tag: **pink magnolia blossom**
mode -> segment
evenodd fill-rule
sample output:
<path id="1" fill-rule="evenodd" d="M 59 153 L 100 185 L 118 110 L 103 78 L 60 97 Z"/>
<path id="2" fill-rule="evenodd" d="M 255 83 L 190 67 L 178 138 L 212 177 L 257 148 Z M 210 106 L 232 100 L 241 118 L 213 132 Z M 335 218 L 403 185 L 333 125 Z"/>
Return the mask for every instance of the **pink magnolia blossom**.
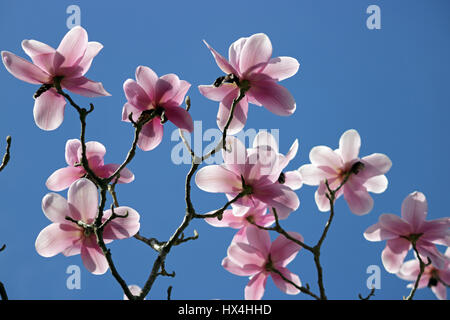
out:
<path id="1" fill-rule="evenodd" d="M 382 253 L 382 261 L 385 268 L 388 272 L 393 273 L 399 272 L 401 266 L 409 250 L 412 248 L 411 241 L 415 241 L 417 250 L 424 262 L 427 262 L 427 257 L 431 260 L 433 265 L 439 269 L 444 268 L 449 259 L 437 250 L 436 244 L 450 246 L 450 218 L 447 217 L 429 221 L 425 220 L 427 215 L 428 207 L 426 199 L 424 194 L 416 191 L 407 196 L 402 204 L 401 213 L 401 218 L 393 214 L 382 214 L 379 218 L 379 222 L 369 227 L 364 233 L 364 237 L 370 241 L 381 241 L 386 240 L 386 246 Z"/>
<path id="2" fill-rule="evenodd" d="M 85 229 L 80 225 L 66 219 L 66 216 L 89 225 L 93 223 L 96 217 L 98 209 L 98 192 L 94 183 L 87 179 L 83 178 L 73 183 L 69 188 L 67 200 L 58 194 L 49 192 L 42 200 L 42 211 L 52 223 L 41 231 L 36 240 L 35 245 L 37 252 L 44 257 L 52 257 L 60 253 L 66 256 L 80 254 L 86 268 L 94 274 L 104 274 L 109 267 L 106 259 L 97 243 L 96 237 L 92 229 Z M 139 215 L 134 209 L 127 207 L 116 207 L 113 212 L 122 216 L 129 215 L 111 220 L 104 228 L 103 236 L 105 243 L 109 243 L 116 239 L 123 239 L 131 237 L 137 233 L 140 227 Z M 111 210 L 105 210 L 103 217 L 104 222 L 112 215 Z"/>
<path id="3" fill-rule="evenodd" d="M 329 201 L 326 195 L 328 191 L 325 184 L 327 179 L 331 189 L 336 189 L 343 181 L 355 163 L 360 162 L 363 164 L 356 173 L 351 174 L 349 179 L 344 185 L 336 194 L 336 199 L 343 195 L 352 213 L 359 215 L 368 214 L 373 207 L 373 200 L 368 192 L 381 193 L 385 191 L 388 184 L 388 180 L 384 174 L 389 171 L 392 165 L 390 160 L 385 154 L 375 153 L 359 159 L 359 152 L 361 144 L 360 136 L 356 130 L 351 129 L 347 131 L 341 136 L 338 149 L 334 150 L 326 146 L 317 146 L 312 149 L 309 156 L 311 163 L 300 167 L 299 170 L 305 184 L 319 186 L 315 194 L 315 201 L 320 211 L 326 211 L 330 210 L 330 206 Z"/>
<path id="4" fill-rule="evenodd" d="M 165 118 L 169 120 L 181 129 L 193 132 L 193 122 L 189 113 L 183 108 L 179 107 L 183 102 L 186 94 L 191 85 L 187 81 L 179 79 L 177 75 L 173 74 L 167 74 L 160 77 L 149 67 L 139 66 L 136 70 L 136 81 L 131 79 L 126 80 L 123 86 L 128 102 L 124 104 L 122 115 L 122 120 L 129 122 L 129 116 L 131 112 L 133 119 L 136 122 L 143 111 L 156 109 L 160 116 L 163 114 Z M 140 133 L 138 143 L 139 148 L 145 151 L 151 150 L 157 147 L 162 140 L 163 134 L 163 124 L 160 117 L 155 117 L 144 125 Z"/>
<path id="5" fill-rule="evenodd" d="M 2 60 L 7 70 L 18 79 L 34 84 L 47 84 L 52 85 L 57 80 L 62 87 L 74 93 L 88 97 L 107 96 L 111 95 L 103 87 L 102 83 L 93 81 L 83 76 L 89 69 L 93 59 L 103 47 L 99 42 L 88 42 L 87 32 L 82 27 L 78 26 L 71 29 L 64 37 L 56 50 L 47 44 L 34 40 L 26 40 L 22 41 L 22 47 L 26 54 L 32 59 L 32 63 L 7 51 L 1 51 Z M 40 95 L 35 101 L 33 114 L 37 126 L 44 130 L 53 130 L 59 127 L 63 121 L 66 102 L 65 98 L 57 93 L 54 86 Z"/>
<path id="6" fill-rule="evenodd" d="M 418 289 L 429 287 L 439 300 L 447 300 L 447 286 L 450 285 L 450 248 L 447 248 L 445 255 L 447 257 L 447 261 L 442 269 L 439 269 L 432 265 L 426 266 L 418 285 Z M 418 259 L 414 259 L 403 263 L 396 275 L 401 279 L 414 282 L 407 285 L 408 288 L 413 288 L 415 282 L 420 271 L 420 263 Z"/>
<path id="7" fill-rule="evenodd" d="M 229 199 L 233 199 L 240 193 L 245 192 L 246 194 L 235 202 L 233 214 L 237 216 L 242 216 L 246 214 L 250 208 L 255 208 L 261 202 L 268 206 L 276 209 L 280 219 L 286 219 L 290 212 L 295 211 L 299 206 L 299 200 L 296 194 L 288 187 L 278 182 L 280 174 L 279 155 L 272 150 L 263 151 L 256 149 L 250 149 L 246 150 L 244 145 L 235 137 L 229 136 L 227 139 L 227 151 L 222 152 L 224 163 L 220 165 L 212 165 L 204 167 L 197 172 L 195 179 L 197 186 L 204 191 L 218 193 L 225 193 Z"/>
<path id="8" fill-rule="evenodd" d="M 205 42 L 215 59 L 220 69 L 227 74 L 232 74 L 239 79 L 240 86 L 250 87 L 244 97 L 236 106 L 233 119 L 228 130 L 231 135 L 240 131 L 245 125 L 247 119 L 248 103 L 264 107 L 276 115 L 287 116 L 293 114 L 296 108 L 295 100 L 287 89 L 277 83 L 296 74 L 299 68 L 299 62 L 293 57 L 280 57 L 272 58 L 272 44 L 267 35 L 261 33 L 245 38 L 241 38 L 233 43 L 229 49 L 229 60 L 226 59 Z M 217 118 L 218 127 L 223 130 L 228 119 L 233 100 L 239 96 L 240 87 L 235 83 L 224 83 L 218 87 L 211 85 L 203 85 L 199 86 L 200 93 L 209 99 L 220 102 Z"/>
<path id="9" fill-rule="evenodd" d="M 246 227 L 245 240 L 236 237 L 229 247 L 227 252 L 227 256 L 222 260 L 222 266 L 228 271 L 239 276 L 247 276 L 251 278 L 245 289 L 245 300 L 260 300 L 264 293 L 267 280 L 270 275 L 278 288 L 285 293 L 293 295 L 301 292 L 295 287 L 286 281 L 277 273 L 272 270 L 277 269 L 284 277 L 299 286 L 301 286 L 300 278 L 295 274 L 290 272 L 286 267 L 296 256 L 302 247 L 281 235 L 272 243 L 268 232 L 253 226 Z M 303 237 L 299 234 L 294 232 L 289 232 L 289 235 L 303 242 Z"/>
<path id="10" fill-rule="evenodd" d="M 49 177 L 46 183 L 47 188 L 53 191 L 60 191 L 66 189 L 75 181 L 85 176 L 86 172 L 81 164 L 82 154 L 81 142 L 77 139 L 72 139 L 67 141 L 65 149 L 65 158 L 68 166 L 57 170 Z M 101 178 L 106 178 L 110 176 L 119 168 L 120 164 L 105 164 L 103 159 L 106 152 L 105 146 L 98 142 L 92 141 L 86 143 L 86 155 L 90 167 L 95 174 Z M 126 168 L 121 170 L 118 183 L 128 183 L 134 181 L 134 174 Z"/>

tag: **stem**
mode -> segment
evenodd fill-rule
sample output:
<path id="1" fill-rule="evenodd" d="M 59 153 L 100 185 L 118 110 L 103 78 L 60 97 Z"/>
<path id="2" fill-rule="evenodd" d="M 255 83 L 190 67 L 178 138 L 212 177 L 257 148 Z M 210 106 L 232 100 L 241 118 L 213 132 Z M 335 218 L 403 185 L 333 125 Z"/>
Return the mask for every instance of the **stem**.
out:
<path id="1" fill-rule="evenodd" d="M 416 247 L 416 241 L 412 241 L 412 246 L 414 250 L 419 261 L 419 273 L 417 277 L 413 287 L 410 293 L 407 298 L 404 299 L 407 300 L 413 300 L 413 298 L 418 287 L 421 278 L 424 272 L 426 267 L 432 263 L 428 257 L 428 263 L 425 263 L 422 259 Z"/>
<path id="2" fill-rule="evenodd" d="M 299 286 L 292 281 L 287 278 L 278 270 L 274 268 L 272 268 L 271 271 L 277 274 L 286 282 L 290 284 L 296 288 L 303 293 L 309 295 L 317 300 L 320 300 L 320 297 L 313 293 L 309 290 L 309 285 L 305 286 L 307 287 Z"/>
<path id="3" fill-rule="evenodd" d="M 8 296 L 6 292 L 6 290 L 2 282 L 0 282 L 0 296 L 2 300 L 8 300 Z"/>
<path id="4" fill-rule="evenodd" d="M 0 170 L 1 172 L 8 163 L 10 159 L 10 154 L 11 140 L 12 140 L 11 136 L 7 136 L 6 140 L 7 144 L 6 151 L 3 157 L 2 162 L 0 166 Z"/>

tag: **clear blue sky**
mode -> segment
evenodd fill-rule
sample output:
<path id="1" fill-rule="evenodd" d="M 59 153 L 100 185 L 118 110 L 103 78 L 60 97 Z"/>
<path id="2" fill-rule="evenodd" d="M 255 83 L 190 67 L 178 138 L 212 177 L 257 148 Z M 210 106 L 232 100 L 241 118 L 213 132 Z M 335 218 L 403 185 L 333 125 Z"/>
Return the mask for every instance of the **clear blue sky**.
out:
<path id="1" fill-rule="evenodd" d="M 106 162 L 118 163 L 123 160 L 131 142 L 133 131 L 129 124 L 120 121 L 124 97 L 122 85 L 127 78 L 133 78 L 137 65 L 148 65 L 160 75 L 173 72 L 193 84 L 190 91 L 193 119 L 202 121 L 203 129 L 214 128 L 218 104 L 201 96 L 195 86 L 213 82 L 221 73 L 201 39 L 205 39 L 217 50 L 227 56 L 229 45 L 240 37 L 262 32 L 270 36 L 274 49 L 274 56 L 285 55 L 297 58 L 301 66 L 298 74 L 282 83 L 290 90 L 297 102 L 297 111 L 290 118 L 278 117 L 266 110 L 250 106 L 247 128 L 264 129 L 280 129 L 280 150 L 285 153 L 297 137 L 300 145 L 298 156 L 289 165 L 292 170 L 307 162 L 310 149 L 320 144 L 337 147 L 340 134 L 351 128 L 358 130 L 362 138 L 361 155 L 379 152 L 387 154 L 394 164 L 388 175 L 389 187 L 384 194 L 374 195 L 375 203 L 372 213 L 361 217 L 351 214 L 343 200 L 338 200 L 336 218 L 323 248 L 322 257 L 328 296 L 333 299 L 355 299 L 359 293 L 368 293 L 366 268 L 370 265 L 381 265 L 381 288 L 373 299 L 400 299 L 409 293 L 405 282 L 383 270 L 380 255 L 385 243 L 370 243 L 363 238 L 364 230 L 377 221 L 381 213 L 400 213 L 401 202 L 410 193 L 418 189 L 425 194 L 429 203 L 429 220 L 448 216 L 448 183 L 450 175 L 449 128 L 450 106 L 450 2 L 445 0 L 397 1 L 285 1 L 230 1 L 138 1 L 116 2 L 84 1 L 0 1 L 0 50 L 8 50 L 26 58 L 20 44 L 23 39 L 36 39 L 56 47 L 66 31 L 66 7 L 77 3 L 81 9 L 81 25 L 87 29 L 90 40 L 100 41 L 105 47 L 96 58 L 87 76 L 102 83 L 113 96 L 93 99 L 73 96 L 80 104 L 95 103 L 96 111 L 88 117 L 87 139 L 101 141 L 107 147 Z M 79 137 L 79 121 L 74 110 L 67 106 L 65 121 L 59 129 L 49 132 L 42 131 L 34 124 L 32 95 L 38 87 L 16 79 L 0 66 L 1 100 L 0 136 L 12 135 L 13 139 L 11 162 L 1 174 L 0 244 L 6 243 L 7 247 L 0 255 L 0 281 L 4 282 L 11 299 L 121 299 L 123 294 L 109 272 L 102 276 L 91 275 L 82 265 L 80 256 L 44 258 L 37 254 L 34 247 L 36 236 L 49 222 L 41 211 L 41 199 L 48 191 L 44 182 L 53 171 L 64 166 L 64 147 L 67 140 Z M 170 141 L 170 134 L 175 127 L 168 123 L 162 143 L 155 151 L 139 152 L 129 167 L 137 175 L 134 183 L 117 187 L 120 203 L 135 208 L 141 215 L 141 234 L 166 240 L 182 220 L 184 212 L 184 181 L 189 165 L 173 165 L 170 152 L 177 142 Z M 165 299 L 167 286 L 173 285 L 173 299 L 242 299 L 247 279 L 229 274 L 220 264 L 235 230 L 214 228 L 201 221 L 194 221 L 188 231 L 198 230 L 200 238 L 173 250 L 167 260 L 167 270 L 176 270 L 176 278 L 159 278 L 150 294 L 152 299 Z M 151 249 L 134 239 L 113 242 L 110 247 L 118 268 L 128 283 L 143 285 L 155 257 Z M 284 223 L 285 229 L 299 231 L 309 243 L 316 241 L 328 215 L 317 211 L 313 196 L 315 188 L 305 186 L 298 191 L 301 207 Z M 289 267 L 316 291 L 316 275 L 311 253 L 304 251 Z M 225 196 L 206 193 L 194 187 L 193 200 L 199 212 L 206 212 L 224 204 Z M 73 263 L 82 267 L 81 290 L 67 290 L 65 269 Z M 381 30 L 369 30 L 366 26 L 366 7 L 375 3 L 381 7 Z M 289 296 L 280 292 L 269 279 L 264 299 L 308 299 L 306 295 Z M 435 299 L 429 289 L 417 291 L 417 299 Z"/>

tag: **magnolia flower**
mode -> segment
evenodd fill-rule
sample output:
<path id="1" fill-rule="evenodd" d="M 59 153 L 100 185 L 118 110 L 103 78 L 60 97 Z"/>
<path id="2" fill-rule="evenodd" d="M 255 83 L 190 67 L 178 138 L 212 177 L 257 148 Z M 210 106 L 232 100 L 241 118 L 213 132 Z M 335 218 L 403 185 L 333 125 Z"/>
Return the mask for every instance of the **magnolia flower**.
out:
<path id="1" fill-rule="evenodd" d="M 173 74 L 164 75 L 158 78 L 157 74 L 149 67 L 139 66 L 136 70 L 136 81 L 130 79 L 126 80 L 123 86 L 128 102 L 124 104 L 122 115 L 122 120 L 129 122 L 129 116 L 131 112 L 133 121 L 138 121 L 139 117 L 144 110 L 156 110 L 158 117 L 155 117 L 144 125 L 140 133 L 138 143 L 139 148 L 145 151 L 151 150 L 157 147 L 161 142 L 163 135 L 163 120 L 169 120 L 181 129 L 193 132 L 193 122 L 189 113 L 183 108 L 178 107 L 183 103 L 186 94 L 191 85 L 187 81 L 179 79 L 177 75 Z"/>
<path id="2" fill-rule="evenodd" d="M 399 272 L 401 266 L 408 252 L 412 247 L 411 243 L 415 242 L 416 247 L 423 261 L 427 263 L 427 256 L 436 268 L 440 269 L 444 268 L 449 259 L 437 250 L 436 244 L 450 246 L 450 218 L 447 217 L 429 221 L 425 220 L 427 215 L 428 207 L 426 199 L 424 194 L 416 191 L 407 196 L 402 204 L 401 211 L 401 218 L 393 214 L 382 214 L 379 218 L 379 222 L 369 227 L 364 233 L 364 237 L 370 241 L 381 241 L 386 240 L 386 246 L 382 253 L 382 258 L 383 264 L 386 270 L 391 273 L 395 273 Z"/>
<path id="3" fill-rule="evenodd" d="M 279 167 L 276 171 L 281 173 L 278 179 L 278 182 L 287 186 L 293 190 L 297 190 L 301 188 L 302 184 L 302 178 L 300 172 L 296 170 L 286 172 L 282 172 L 288 165 L 291 160 L 296 156 L 298 149 L 298 140 L 296 139 L 290 148 L 286 155 L 279 154 L 278 145 L 275 137 L 266 131 L 260 131 L 256 136 L 253 142 L 253 148 L 256 149 L 268 150 L 272 150 L 278 154 L 279 159 L 277 163 Z"/>
<path id="4" fill-rule="evenodd" d="M 237 216 L 233 214 L 233 209 L 226 210 L 223 212 L 222 219 L 220 220 L 216 218 L 206 218 L 205 221 L 211 225 L 215 227 L 229 227 L 235 229 L 242 229 L 250 225 L 253 223 L 262 226 L 267 227 L 271 225 L 275 222 L 275 216 L 271 213 L 267 214 L 267 205 L 261 202 L 255 207 L 249 208 L 247 212 L 243 215 Z"/>
<path id="5" fill-rule="evenodd" d="M 299 168 L 300 173 L 305 184 L 312 185 L 318 185 L 319 187 L 315 194 L 316 203 L 320 211 L 326 211 L 330 210 L 330 205 L 329 200 L 326 196 L 328 191 L 325 182 L 327 180 L 332 190 L 337 188 L 350 173 L 348 180 L 336 194 L 336 199 L 343 195 L 350 209 L 354 214 L 361 215 L 366 214 L 371 211 L 373 204 L 373 200 L 368 192 L 381 193 L 385 191 L 388 185 L 388 181 L 384 174 L 390 169 L 392 164 L 389 158 L 385 154 L 375 153 L 360 159 L 358 155 L 360 150 L 361 142 L 360 136 L 356 130 L 351 129 L 347 131 L 341 136 L 338 149 L 334 150 L 326 146 L 317 146 L 312 149 L 309 156 L 311 164 L 304 165 Z M 357 165 L 356 171 L 354 165 L 359 162 L 363 164 Z"/>
<path id="6" fill-rule="evenodd" d="M 47 188 L 53 191 L 60 191 L 66 189 L 75 181 L 85 176 L 86 172 L 81 164 L 82 152 L 81 142 L 77 139 L 72 139 L 67 141 L 65 149 L 65 158 L 68 166 L 57 170 L 47 179 L 46 184 Z M 86 143 L 86 156 L 88 160 L 89 166 L 96 175 L 101 178 L 108 178 L 121 166 L 118 164 L 105 164 L 103 159 L 106 152 L 105 146 L 98 142 L 92 141 Z M 128 183 L 134 181 L 134 174 L 126 168 L 123 168 L 120 172 L 118 183 Z"/>
<path id="7" fill-rule="evenodd" d="M 278 288 L 285 293 L 293 295 L 300 292 L 297 288 L 283 279 L 275 270 L 279 272 L 287 279 L 301 287 L 301 282 L 298 276 L 290 272 L 286 267 L 296 256 L 301 247 L 297 244 L 281 235 L 272 243 L 268 232 L 253 226 L 248 226 L 245 233 L 246 241 L 232 242 L 227 251 L 227 255 L 222 262 L 222 266 L 228 271 L 239 276 L 249 276 L 250 280 L 245 289 L 245 300 L 260 300 L 264 293 L 267 280 L 270 275 Z M 299 234 L 294 232 L 289 232 L 289 235 L 303 242 L 303 237 Z"/>
<path id="8" fill-rule="evenodd" d="M 22 41 L 22 47 L 26 54 L 32 59 L 32 63 L 7 51 L 1 51 L 2 60 L 7 70 L 18 79 L 34 84 L 46 84 L 49 89 L 36 98 L 33 112 L 35 121 L 38 127 L 44 130 L 53 130 L 59 127 L 63 121 L 66 102 L 65 98 L 57 93 L 54 84 L 58 83 L 62 88 L 87 97 L 107 96 L 111 95 L 103 87 L 101 83 L 93 81 L 83 76 L 89 69 L 93 59 L 103 47 L 99 42 L 88 42 L 87 32 L 82 27 L 78 26 L 71 29 L 64 37 L 56 50 L 47 44 L 34 40 L 26 40 Z"/>
<path id="9" fill-rule="evenodd" d="M 277 182 L 280 175 L 280 167 L 278 163 L 279 158 L 277 153 L 272 150 L 267 150 L 263 152 L 257 149 L 250 149 L 246 150 L 244 145 L 235 137 L 229 136 L 226 141 L 227 143 L 227 151 L 221 151 L 225 162 L 221 165 L 212 165 L 204 167 L 197 172 L 195 179 L 197 186 L 201 189 L 208 192 L 225 193 L 229 199 L 235 198 L 239 194 L 243 195 L 238 200 L 234 202 L 234 209 L 233 214 L 237 216 L 242 216 L 246 214 L 250 208 L 254 208 L 261 202 L 270 207 L 274 207 L 277 211 L 279 218 L 284 219 L 293 211 L 297 209 L 299 205 L 299 200 L 296 194 L 288 187 Z"/>
<path id="10" fill-rule="evenodd" d="M 241 38 L 233 43 L 229 49 L 229 62 L 204 41 L 214 57 L 219 68 L 228 75 L 232 74 L 235 80 L 230 83 L 225 82 L 218 86 L 212 85 L 203 85 L 199 86 L 200 93 L 209 99 L 220 102 L 217 118 L 218 127 L 223 130 L 226 124 L 233 101 L 239 96 L 240 89 L 246 89 L 245 97 L 236 105 L 233 119 L 228 130 L 231 135 L 240 131 L 245 125 L 247 119 L 248 103 L 252 103 L 258 106 L 263 106 L 273 113 L 283 116 L 287 116 L 293 114 L 296 108 L 295 100 L 287 89 L 276 83 L 296 74 L 299 68 L 299 62 L 293 57 L 282 57 L 272 58 L 272 44 L 267 35 L 260 33 L 246 38 Z"/>
<path id="11" fill-rule="evenodd" d="M 97 243 L 96 236 L 92 227 L 98 211 L 98 195 L 96 186 L 90 180 L 83 178 L 73 183 L 69 188 L 67 200 L 58 194 L 49 192 L 42 200 L 42 211 L 52 223 L 40 232 L 35 243 L 36 250 L 42 257 L 52 257 L 60 253 L 66 256 L 80 254 L 86 268 L 94 274 L 104 274 L 108 268 L 108 263 L 101 249 Z M 109 243 L 115 239 L 123 239 L 131 237 L 137 233 L 140 227 L 139 215 L 134 209 L 127 207 L 116 207 L 113 212 L 122 217 L 114 218 L 104 227 L 103 236 L 105 243 Z M 105 210 L 103 217 L 103 223 L 112 215 L 112 210 Z M 68 221 L 66 217 L 78 222 Z"/>
<path id="12" fill-rule="evenodd" d="M 419 282 L 418 289 L 429 287 L 439 300 L 447 300 L 447 288 L 450 284 L 450 248 L 447 248 L 445 255 L 447 258 L 445 265 L 441 270 L 432 265 L 426 266 Z M 420 263 L 418 259 L 414 259 L 403 263 L 396 275 L 401 279 L 414 282 L 407 285 L 408 288 L 413 288 L 415 282 L 420 271 Z"/>

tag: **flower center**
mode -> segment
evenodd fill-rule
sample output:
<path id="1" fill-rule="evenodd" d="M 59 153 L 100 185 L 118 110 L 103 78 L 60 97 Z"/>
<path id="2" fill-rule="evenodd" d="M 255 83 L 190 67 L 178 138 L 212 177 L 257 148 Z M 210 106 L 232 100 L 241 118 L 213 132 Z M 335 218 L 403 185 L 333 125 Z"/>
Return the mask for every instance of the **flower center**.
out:
<path id="1" fill-rule="evenodd" d="M 267 260 L 265 266 L 264 265 L 265 270 L 270 272 L 273 271 L 274 267 L 273 268 L 273 264 L 271 260 L 271 256 L 269 255 Z"/>

